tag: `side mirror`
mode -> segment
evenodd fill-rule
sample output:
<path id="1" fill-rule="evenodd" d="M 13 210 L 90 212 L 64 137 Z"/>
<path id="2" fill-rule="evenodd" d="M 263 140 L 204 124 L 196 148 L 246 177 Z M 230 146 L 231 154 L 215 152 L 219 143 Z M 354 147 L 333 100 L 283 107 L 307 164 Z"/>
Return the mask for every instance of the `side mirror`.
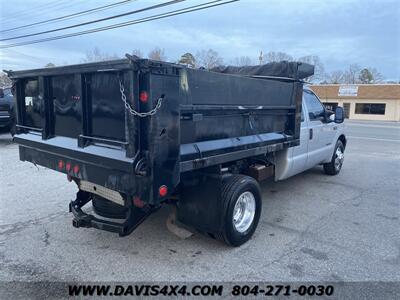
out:
<path id="1" fill-rule="evenodd" d="M 334 119 L 335 123 L 343 123 L 344 121 L 344 111 L 342 107 L 338 106 L 337 108 L 336 106 L 335 113 L 335 117 Z"/>

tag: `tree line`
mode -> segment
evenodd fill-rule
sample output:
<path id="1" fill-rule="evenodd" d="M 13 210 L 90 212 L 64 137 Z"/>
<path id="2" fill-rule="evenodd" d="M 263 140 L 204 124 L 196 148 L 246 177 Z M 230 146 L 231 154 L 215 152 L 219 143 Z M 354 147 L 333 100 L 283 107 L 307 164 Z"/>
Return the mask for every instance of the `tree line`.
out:
<path id="1" fill-rule="evenodd" d="M 376 68 L 370 67 L 362 67 L 358 64 L 351 64 L 346 69 L 340 70 L 336 70 L 329 72 L 325 72 L 325 67 L 321 59 L 316 55 L 309 55 L 296 58 L 284 52 L 279 52 L 271 51 L 264 53 L 261 51 L 257 57 L 243 56 L 239 56 L 227 61 L 216 51 L 212 49 L 198 51 L 194 53 L 187 52 L 182 54 L 180 58 L 172 59 L 166 56 L 164 48 L 156 47 L 147 54 L 147 57 L 154 60 L 167 61 L 185 65 L 192 68 L 204 68 L 209 70 L 215 67 L 224 65 L 245 66 L 264 64 L 272 62 L 289 61 L 295 61 L 308 63 L 315 65 L 315 74 L 306 80 L 314 83 L 329 84 L 369 84 L 380 83 L 384 81 L 384 77 Z M 87 52 L 83 62 L 89 62 L 113 59 L 119 57 L 116 55 L 110 55 L 106 53 L 102 53 L 97 47 L 92 50 Z M 135 49 L 130 53 L 140 58 L 146 57 L 140 49 Z"/>
<path id="2" fill-rule="evenodd" d="M 328 72 L 325 71 L 325 67 L 321 59 L 316 55 L 309 55 L 296 58 L 284 52 L 279 52 L 271 51 L 264 53 L 261 51 L 256 57 L 246 56 L 238 56 L 231 60 L 227 61 L 216 51 L 212 49 L 198 51 L 194 53 L 187 52 L 182 54 L 180 58 L 170 59 L 166 54 L 164 48 L 156 47 L 146 55 L 139 49 L 132 50 L 130 54 L 140 58 L 147 58 L 155 60 L 172 62 L 185 65 L 191 68 L 203 68 L 209 70 L 215 67 L 224 65 L 245 66 L 264 64 L 272 62 L 289 61 L 295 61 L 308 63 L 315 65 L 315 74 L 311 77 L 307 78 L 307 81 L 323 84 L 372 84 L 384 82 L 384 76 L 375 68 L 367 66 L 363 67 L 358 64 L 351 64 L 345 69 L 340 69 Z M 80 60 L 83 63 L 109 60 L 121 58 L 119 55 L 102 52 L 97 46 L 91 50 L 86 52 L 85 57 Z M 1 72 L 0 77 L 0 87 L 9 86 L 11 82 L 5 73 Z M 54 63 L 49 63 L 44 67 L 54 67 Z M 398 82 L 386 82 L 389 83 L 400 83 L 400 79 Z"/>

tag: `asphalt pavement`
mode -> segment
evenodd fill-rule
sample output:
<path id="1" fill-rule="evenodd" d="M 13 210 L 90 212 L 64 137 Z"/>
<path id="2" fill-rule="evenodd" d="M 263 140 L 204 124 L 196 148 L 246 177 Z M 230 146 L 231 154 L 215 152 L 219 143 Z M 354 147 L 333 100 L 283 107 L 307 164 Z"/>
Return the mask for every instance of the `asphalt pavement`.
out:
<path id="1" fill-rule="evenodd" d="M 180 239 L 168 231 L 165 224 L 170 209 L 167 205 L 151 216 L 131 236 L 120 238 L 115 234 L 92 229 L 76 229 L 71 226 L 72 217 L 68 212 L 68 204 L 76 192 L 76 185 L 68 182 L 65 175 L 25 162 L 19 162 L 17 145 L 13 144 L 9 134 L 1 133 L 0 139 L 0 280 L 61 281 L 210 281 L 400 281 L 400 130 L 399 123 L 381 122 L 349 122 L 347 126 L 349 138 L 343 169 L 338 176 L 329 176 L 324 174 L 321 167 L 316 167 L 302 174 L 278 183 L 267 182 L 262 184 L 263 196 L 263 210 L 258 229 L 251 240 L 240 248 L 231 248 L 213 239 L 197 234 L 185 240 Z"/>

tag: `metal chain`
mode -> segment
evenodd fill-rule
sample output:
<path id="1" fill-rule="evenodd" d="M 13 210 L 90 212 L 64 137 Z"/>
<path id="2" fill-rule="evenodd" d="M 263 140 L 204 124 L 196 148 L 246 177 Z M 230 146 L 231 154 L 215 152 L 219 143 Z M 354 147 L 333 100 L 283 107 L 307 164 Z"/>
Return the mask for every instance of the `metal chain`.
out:
<path id="1" fill-rule="evenodd" d="M 127 101 L 126 96 L 124 92 L 124 87 L 121 81 L 119 81 L 121 96 L 121 98 L 124 104 L 126 109 L 133 115 L 140 117 L 145 117 L 155 115 L 156 113 L 160 108 L 162 104 L 163 97 L 160 97 L 157 102 L 156 106 L 154 108 L 147 112 L 139 112 L 133 109 L 129 103 Z"/>

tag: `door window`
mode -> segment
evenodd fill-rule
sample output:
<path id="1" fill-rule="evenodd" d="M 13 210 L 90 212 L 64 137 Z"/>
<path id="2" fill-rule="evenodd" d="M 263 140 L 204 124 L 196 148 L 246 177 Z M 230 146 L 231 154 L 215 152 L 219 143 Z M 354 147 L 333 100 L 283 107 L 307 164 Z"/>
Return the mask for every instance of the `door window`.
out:
<path id="1" fill-rule="evenodd" d="M 311 92 L 307 90 L 304 90 L 303 94 L 304 96 L 304 100 L 307 107 L 308 113 L 309 111 L 310 121 L 319 119 L 317 118 L 324 115 L 324 107 L 317 97 Z"/>

